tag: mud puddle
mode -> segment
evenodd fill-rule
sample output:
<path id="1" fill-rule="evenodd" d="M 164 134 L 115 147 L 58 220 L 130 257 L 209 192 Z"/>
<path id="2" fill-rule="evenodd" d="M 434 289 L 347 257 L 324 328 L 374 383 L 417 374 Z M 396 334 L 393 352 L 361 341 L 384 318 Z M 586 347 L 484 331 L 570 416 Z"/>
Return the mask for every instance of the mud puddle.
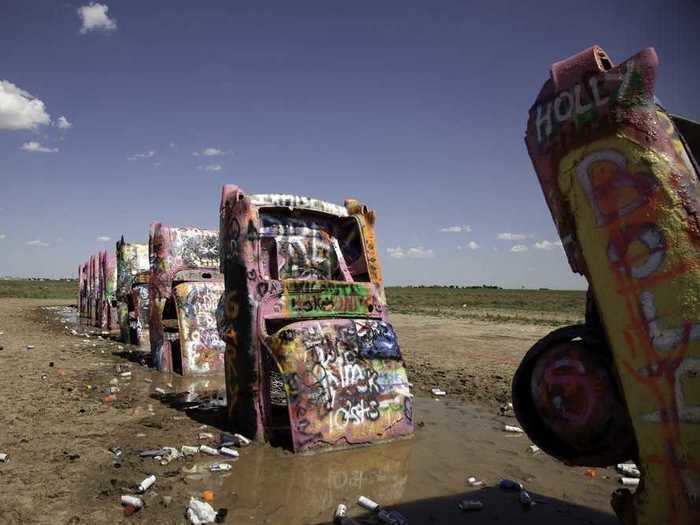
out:
<path id="1" fill-rule="evenodd" d="M 369 447 L 297 456 L 284 449 L 261 443 L 239 449 L 240 457 L 231 461 L 231 471 L 210 473 L 209 467 L 226 459 L 199 454 L 163 465 L 154 459 L 138 457 L 141 450 L 170 446 L 216 445 L 225 426 L 224 377 L 183 378 L 141 366 L 149 359 L 147 349 L 108 341 L 101 335 L 100 347 L 109 349 L 117 364 L 131 362 L 129 378 L 121 379 L 113 408 L 128 415 L 109 440 L 124 449 L 125 460 L 121 469 L 112 469 L 106 449 L 102 466 L 84 480 L 81 493 L 94 494 L 93 518 L 99 521 L 185 523 L 184 512 L 190 497 L 200 497 L 206 489 L 214 492 L 213 508 L 227 508 L 227 523 L 280 524 L 330 524 L 337 504 L 348 504 L 349 514 L 363 523 L 377 523 L 355 504 L 361 494 L 405 515 L 411 524 L 491 523 L 563 523 L 618 524 L 609 505 L 610 495 L 617 486 L 613 470 L 596 469 L 592 478 L 581 468 L 569 468 L 540 452 L 532 454 L 527 436 L 502 432 L 503 424 L 518 424 L 512 417 L 500 416 L 491 408 L 463 403 L 449 398 L 450 385 L 439 385 L 449 393 L 447 399 L 415 398 L 414 413 L 417 428 L 414 438 Z M 118 499 L 150 472 L 159 479 L 144 497 L 146 507 L 131 517 L 122 515 Z M 528 510 L 522 509 L 517 495 L 497 488 L 498 481 L 504 477 L 522 482 L 538 504 Z M 82 339 L 90 329 L 60 310 L 53 311 L 67 331 L 75 330 Z M 463 498 L 481 500 L 484 510 L 467 514 L 457 508 Z M 472 476 L 485 483 L 475 488 L 466 482 Z M 104 383 L 116 372 L 111 371 L 98 380 Z"/>

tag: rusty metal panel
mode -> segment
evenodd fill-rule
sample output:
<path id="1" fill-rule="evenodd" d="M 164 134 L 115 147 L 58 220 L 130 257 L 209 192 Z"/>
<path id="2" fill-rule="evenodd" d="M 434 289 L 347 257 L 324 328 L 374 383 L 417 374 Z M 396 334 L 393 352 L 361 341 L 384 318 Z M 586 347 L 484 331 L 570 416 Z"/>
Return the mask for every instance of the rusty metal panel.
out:
<path id="1" fill-rule="evenodd" d="M 654 98 L 658 61 L 655 50 L 648 48 L 615 67 L 601 48 L 594 47 L 553 65 L 550 77 L 530 111 L 526 139 L 528 149 L 573 270 L 586 276 L 590 284 L 619 377 L 636 438 L 643 481 L 634 496 L 620 494 L 614 503 L 626 522 L 642 525 L 700 523 L 700 301 L 700 267 L 696 251 L 700 243 L 700 190 L 697 168 L 670 117 Z"/>
<path id="2" fill-rule="evenodd" d="M 183 339 L 183 333 L 197 332 L 196 325 L 192 325 L 192 318 L 186 318 L 187 308 L 196 309 L 202 306 L 197 304 L 187 305 L 185 292 L 179 297 L 182 307 L 178 307 L 177 285 L 194 282 L 212 282 L 221 281 L 222 277 L 219 272 L 219 243 L 217 231 L 191 227 L 183 228 L 168 227 L 156 222 L 150 227 L 149 242 L 150 275 L 149 294 L 149 321 L 150 341 L 153 365 L 162 370 L 183 373 L 195 373 L 207 368 L 208 364 L 202 363 L 202 367 L 198 370 L 198 361 L 183 354 L 183 350 L 197 352 L 191 339 Z M 212 318 L 218 301 L 217 297 L 211 312 Z"/>
<path id="3" fill-rule="evenodd" d="M 347 200 L 345 207 L 306 197 L 287 195 L 247 195 L 235 186 L 227 185 L 222 190 L 220 234 L 225 290 L 219 311 L 219 329 L 226 342 L 226 383 L 230 424 L 240 431 L 263 440 L 272 417 L 272 385 L 275 373 L 281 376 L 286 396 L 290 430 L 295 452 L 365 444 L 407 436 L 413 432 L 412 397 L 394 331 L 389 323 L 374 235 L 375 213 L 357 201 Z"/>

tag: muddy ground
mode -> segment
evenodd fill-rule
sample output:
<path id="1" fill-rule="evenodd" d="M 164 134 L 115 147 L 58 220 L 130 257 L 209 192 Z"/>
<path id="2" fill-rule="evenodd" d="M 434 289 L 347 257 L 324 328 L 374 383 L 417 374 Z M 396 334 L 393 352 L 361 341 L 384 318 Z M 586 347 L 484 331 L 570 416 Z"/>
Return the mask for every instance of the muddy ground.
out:
<path id="1" fill-rule="evenodd" d="M 141 366 L 142 352 L 111 340 L 70 334 L 75 326 L 58 318 L 66 314 L 65 301 L 0 299 L 0 420 L 0 453 L 8 453 L 10 462 L 0 464 L 0 523 L 185 523 L 184 513 L 189 496 L 199 497 L 205 489 L 214 491 L 214 508 L 227 508 L 226 523 L 307 524 L 330 523 L 336 505 L 344 501 L 360 523 L 373 523 L 354 502 L 363 494 L 403 513 L 412 525 L 466 523 L 555 523 L 616 524 L 608 499 L 615 486 L 615 472 L 597 469 L 592 478 L 584 469 L 567 467 L 541 453 L 531 453 L 527 436 L 506 434 L 501 430 L 504 423 L 516 424 L 512 418 L 499 416 L 497 406 L 508 398 L 510 376 L 526 349 L 550 328 L 404 315 L 392 316 L 416 391 L 415 409 L 418 426 L 414 439 L 366 448 L 299 457 L 265 444 L 244 448 L 229 472 L 212 474 L 207 467 L 216 460 L 200 456 L 162 466 L 152 459 L 139 458 L 140 450 L 217 442 L 224 423 L 221 409 L 187 408 L 180 403 L 189 383 Z M 119 506 L 119 495 L 133 493 L 134 486 L 152 472 L 159 479 L 144 497 L 146 508 L 128 517 Z M 515 494 L 502 491 L 495 486 L 503 476 L 524 482 L 538 504 L 526 512 Z M 465 497 L 483 501 L 483 511 L 463 514 L 456 505 Z M 435 385 L 447 390 L 448 397 L 436 401 L 426 394 Z M 115 365 L 130 366 L 131 378 L 118 378 L 118 385 L 109 385 L 118 376 Z M 124 459 L 120 468 L 113 466 L 111 447 L 121 447 Z M 469 487 L 465 479 L 472 475 L 485 482 L 480 488 Z M 201 432 L 213 434 L 214 439 L 198 439 Z M 109 394 L 109 386 L 117 386 L 120 391 Z M 167 391 L 165 397 L 155 392 L 157 387 Z M 221 385 L 212 380 L 212 390 Z"/>

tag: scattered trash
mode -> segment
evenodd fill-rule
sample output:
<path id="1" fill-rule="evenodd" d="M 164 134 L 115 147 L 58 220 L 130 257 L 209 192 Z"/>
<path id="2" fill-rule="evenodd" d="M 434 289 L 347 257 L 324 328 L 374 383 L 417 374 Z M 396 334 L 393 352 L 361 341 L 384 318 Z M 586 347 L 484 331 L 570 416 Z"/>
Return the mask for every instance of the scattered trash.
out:
<path id="1" fill-rule="evenodd" d="M 118 447 L 110 448 L 110 452 L 112 453 L 112 463 L 115 468 L 120 468 L 122 464 L 123 457 L 123 453 L 122 449 Z"/>
<path id="2" fill-rule="evenodd" d="M 146 478 L 138 485 L 137 490 L 140 493 L 144 493 L 154 484 L 156 480 L 156 476 L 154 475 L 150 475 Z"/>
<path id="3" fill-rule="evenodd" d="M 535 454 L 541 450 L 538 446 L 534 445 L 530 445 L 529 448 L 530 452 L 534 454 Z"/>
<path id="4" fill-rule="evenodd" d="M 217 517 L 217 512 L 208 503 L 200 501 L 192 497 L 189 502 L 187 510 L 187 517 L 192 525 L 197 525 L 210 523 L 214 523 Z"/>
<path id="5" fill-rule="evenodd" d="M 128 495 L 121 495 L 121 503 L 123 506 L 132 507 L 135 509 L 139 509 L 143 508 L 144 504 L 142 499 L 136 496 Z"/>
<path id="6" fill-rule="evenodd" d="M 335 525 L 357 525 L 357 522 L 351 518 L 347 516 L 347 505 L 340 503 L 337 508 L 335 512 L 333 521 Z"/>
<path id="7" fill-rule="evenodd" d="M 211 455 L 219 455 L 219 451 L 217 449 L 210 447 L 206 445 L 201 445 L 199 448 L 200 452 L 205 453 Z"/>
<path id="8" fill-rule="evenodd" d="M 483 502 L 476 500 L 468 500 L 464 499 L 459 503 L 458 508 L 463 511 L 478 511 L 483 509 Z"/>
<path id="9" fill-rule="evenodd" d="M 242 435 L 237 433 L 233 434 L 222 432 L 220 436 L 220 446 L 224 447 L 229 446 L 235 446 L 241 448 L 248 446 L 253 442 Z"/>
<path id="10" fill-rule="evenodd" d="M 641 477 L 641 473 L 639 469 L 636 464 L 616 464 L 616 468 L 619 473 L 625 475 L 626 477 L 637 478 Z"/>
<path id="11" fill-rule="evenodd" d="M 152 379 L 148 378 L 144 378 L 144 381 L 148 383 L 152 383 Z"/>
<path id="12" fill-rule="evenodd" d="M 26 346 L 27 350 L 31 350 L 35 348 L 35 346 L 33 345 L 28 345 Z"/>
<path id="13" fill-rule="evenodd" d="M 145 458 L 160 457 L 162 456 L 167 452 L 163 449 L 152 449 L 150 450 L 145 450 L 139 453 L 139 457 Z"/>
<path id="14" fill-rule="evenodd" d="M 111 385 L 118 385 L 119 381 L 117 378 L 112 378 L 109 383 Z"/>
<path id="15" fill-rule="evenodd" d="M 119 377 L 130 378 L 132 374 L 131 371 L 127 371 L 125 372 L 121 372 Z"/>
<path id="16" fill-rule="evenodd" d="M 519 495 L 519 499 L 521 504 L 524 508 L 528 509 L 534 506 L 535 504 L 530 495 L 527 491 L 523 490 L 521 490 Z"/>
<path id="17" fill-rule="evenodd" d="M 467 478 L 467 483 L 472 487 L 479 487 L 483 485 L 484 483 L 483 481 L 479 480 L 478 481 L 476 477 L 471 477 Z"/>
<path id="18" fill-rule="evenodd" d="M 160 464 L 164 466 L 168 464 L 181 456 L 180 452 L 176 449 L 172 447 L 163 447 L 164 454 L 161 456 Z"/>
<path id="19" fill-rule="evenodd" d="M 432 394 L 439 397 L 446 396 L 446 391 L 443 390 L 439 388 L 432 388 L 431 391 Z"/>
<path id="20" fill-rule="evenodd" d="M 519 434 L 524 433 L 523 429 L 517 426 L 514 426 L 505 424 L 503 430 L 506 432 L 514 433 L 518 433 Z"/>
<path id="21" fill-rule="evenodd" d="M 214 464 L 210 465 L 209 470 L 212 472 L 221 472 L 228 471 L 232 469 L 232 465 L 228 463 L 216 463 L 218 464 Z"/>
<path id="22" fill-rule="evenodd" d="M 501 415 L 506 415 L 512 413 L 513 409 L 513 405 L 510 401 L 499 408 Z"/>
<path id="23" fill-rule="evenodd" d="M 5 463 L 9 462 L 9 458 L 8 454 L 4 453 L 0 453 L 0 463 Z"/>
<path id="24" fill-rule="evenodd" d="M 163 506 L 167 507 L 171 504 L 172 500 L 172 496 L 162 496 L 162 502 Z"/>
<path id="25" fill-rule="evenodd" d="M 522 491 L 524 486 L 520 483 L 513 480 L 507 479 L 503 479 L 499 481 L 499 486 L 502 490 L 515 491 Z"/>
<path id="26" fill-rule="evenodd" d="M 220 453 L 225 456 L 232 457 L 236 458 L 240 456 L 239 452 L 233 449 L 232 449 L 225 447 L 221 447 L 219 450 Z"/>
<path id="27" fill-rule="evenodd" d="M 640 484 L 640 479 L 638 478 L 626 477 L 620 477 L 619 480 L 620 484 L 627 487 L 636 487 Z"/>
<path id="28" fill-rule="evenodd" d="M 113 394 L 109 394 L 103 398 L 103 402 L 106 403 L 110 403 L 116 400 L 116 396 Z"/>
<path id="29" fill-rule="evenodd" d="M 597 476 L 597 472 L 596 470 L 592 468 L 589 468 L 584 471 L 584 475 L 587 477 L 592 478 L 596 478 Z"/>
<path id="30" fill-rule="evenodd" d="M 204 490 L 202 494 L 202 498 L 205 502 L 210 503 L 214 501 L 214 492 L 211 490 Z"/>
<path id="31" fill-rule="evenodd" d="M 202 432 L 200 433 L 199 434 L 199 439 L 202 440 L 209 439 L 213 439 L 214 437 L 214 435 L 210 433 Z"/>
<path id="32" fill-rule="evenodd" d="M 199 453 L 199 447 L 193 446 L 189 446 L 183 445 L 181 448 L 181 453 L 185 456 L 190 456 L 195 455 Z"/>
<path id="33" fill-rule="evenodd" d="M 379 504 L 364 496 L 360 496 L 358 499 L 358 504 L 362 507 L 371 512 L 373 512 L 379 521 L 387 525 L 408 525 L 408 520 L 403 515 L 396 511 L 387 511 L 380 506 Z"/>
<path id="34" fill-rule="evenodd" d="M 166 391 L 163 389 L 158 387 L 154 389 L 157 394 L 164 395 L 166 394 Z"/>

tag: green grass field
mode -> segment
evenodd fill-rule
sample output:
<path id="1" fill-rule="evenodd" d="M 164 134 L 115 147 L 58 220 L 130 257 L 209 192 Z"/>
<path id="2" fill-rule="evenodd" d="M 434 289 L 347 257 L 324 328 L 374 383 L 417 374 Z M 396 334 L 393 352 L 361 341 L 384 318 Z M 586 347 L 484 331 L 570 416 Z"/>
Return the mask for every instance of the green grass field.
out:
<path id="1" fill-rule="evenodd" d="M 0 280 L 0 298 L 34 298 L 57 299 L 72 299 L 77 301 L 77 280 L 40 280 L 16 279 L 6 280 Z"/>
<path id="2" fill-rule="evenodd" d="M 386 291 L 390 312 L 454 318 L 475 319 L 497 322 L 508 321 L 529 324 L 554 325 L 572 324 L 583 320 L 585 309 L 585 291 L 535 290 L 513 290 L 482 288 L 415 287 L 387 287 Z"/>

